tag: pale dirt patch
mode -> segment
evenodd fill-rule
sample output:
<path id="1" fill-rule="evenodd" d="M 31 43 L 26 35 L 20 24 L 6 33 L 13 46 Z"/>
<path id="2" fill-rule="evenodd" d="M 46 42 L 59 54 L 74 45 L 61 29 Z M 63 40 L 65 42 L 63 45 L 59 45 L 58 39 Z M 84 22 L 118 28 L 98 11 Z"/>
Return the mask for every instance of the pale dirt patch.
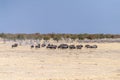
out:
<path id="1" fill-rule="evenodd" d="M 0 80 L 120 80 L 120 43 L 82 43 L 83 45 L 87 44 L 91 44 L 92 45 L 96 44 L 98 45 L 98 49 L 88 49 L 84 48 L 81 50 L 68 50 L 70 49 L 64 50 L 55 49 L 57 50 L 51 50 L 43 48 L 37 49 L 32 49 L 28 46 L 21 46 L 17 48 L 12 49 L 10 45 L 0 43 Z"/>

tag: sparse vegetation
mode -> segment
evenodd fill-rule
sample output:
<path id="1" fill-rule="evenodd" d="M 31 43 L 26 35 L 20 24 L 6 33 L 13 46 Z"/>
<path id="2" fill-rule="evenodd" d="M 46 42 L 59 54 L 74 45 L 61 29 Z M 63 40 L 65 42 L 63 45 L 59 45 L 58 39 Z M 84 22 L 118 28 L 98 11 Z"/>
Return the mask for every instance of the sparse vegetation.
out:
<path id="1" fill-rule="evenodd" d="M 36 33 L 32 34 L 12 34 L 4 33 L 0 33 L 0 37 L 4 39 L 12 39 L 13 40 L 20 39 L 24 40 L 25 39 L 37 39 L 42 40 L 40 39 L 48 40 L 52 38 L 54 40 L 58 41 L 62 39 L 62 38 L 67 39 L 69 38 L 73 40 L 77 39 L 81 40 L 88 39 L 93 40 L 91 39 L 96 39 L 111 38 L 120 38 L 120 35 L 118 34 L 57 34 L 53 33 L 45 34 Z"/>

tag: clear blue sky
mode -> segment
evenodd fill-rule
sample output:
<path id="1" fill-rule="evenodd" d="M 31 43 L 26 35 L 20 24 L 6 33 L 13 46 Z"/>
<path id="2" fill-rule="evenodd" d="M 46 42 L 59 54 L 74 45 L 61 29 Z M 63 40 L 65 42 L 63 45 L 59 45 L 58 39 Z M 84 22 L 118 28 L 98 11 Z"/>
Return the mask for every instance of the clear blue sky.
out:
<path id="1" fill-rule="evenodd" d="M 120 0 L 0 0 L 0 32 L 9 33 L 37 33 L 35 32 L 44 33 L 53 33 L 51 32 L 58 33 L 109 33 L 120 34 Z"/>

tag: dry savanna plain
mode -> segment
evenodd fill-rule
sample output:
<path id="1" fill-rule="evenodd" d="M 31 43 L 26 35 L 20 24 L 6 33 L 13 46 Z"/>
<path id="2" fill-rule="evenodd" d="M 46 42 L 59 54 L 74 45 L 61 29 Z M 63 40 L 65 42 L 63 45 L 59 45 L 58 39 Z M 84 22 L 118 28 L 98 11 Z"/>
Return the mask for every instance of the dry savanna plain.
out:
<path id="1" fill-rule="evenodd" d="M 48 49 L 44 48 L 36 49 L 31 49 L 30 46 L 20 46 L 12 49 L 11 46 L 11 45 L 0 43 L 0 80 L 120 80 L 120 43 L 80 43 L 83 45 L 89 44 L 94 45 L 92 44 L 98 45 L 98 48 L 96 49 L 86 49 L 84 46 L 83 48 L 79 50 L 75 49 L 76 50 L 64 49 L 65 50 L 59 49 Z"/>

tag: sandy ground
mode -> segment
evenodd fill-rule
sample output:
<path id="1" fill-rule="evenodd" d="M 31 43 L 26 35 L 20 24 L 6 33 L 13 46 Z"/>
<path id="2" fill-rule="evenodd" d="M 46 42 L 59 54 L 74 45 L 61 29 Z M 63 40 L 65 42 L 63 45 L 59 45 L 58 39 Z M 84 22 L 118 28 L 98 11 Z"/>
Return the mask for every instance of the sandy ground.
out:
<path id="1" fill-rule="evenodd" d="M 91 44 L 96 44 L 98 45 L 98 49 L 88 49 L 84 48 L 81 50 L 68 50 L 70 49 L 65 50 L 55 49 L 57 50 L 52 50 L 43 48 L 39 49 L 30 49 L 30 47 L 28 46 L 21 46 L 17 48 L 12 49 L 10 45 L 0 43 L 0 80 L 120 80 L 120 43 L 88 43 Z M 85 45 L 85 43 L 82 44 Z"/>

